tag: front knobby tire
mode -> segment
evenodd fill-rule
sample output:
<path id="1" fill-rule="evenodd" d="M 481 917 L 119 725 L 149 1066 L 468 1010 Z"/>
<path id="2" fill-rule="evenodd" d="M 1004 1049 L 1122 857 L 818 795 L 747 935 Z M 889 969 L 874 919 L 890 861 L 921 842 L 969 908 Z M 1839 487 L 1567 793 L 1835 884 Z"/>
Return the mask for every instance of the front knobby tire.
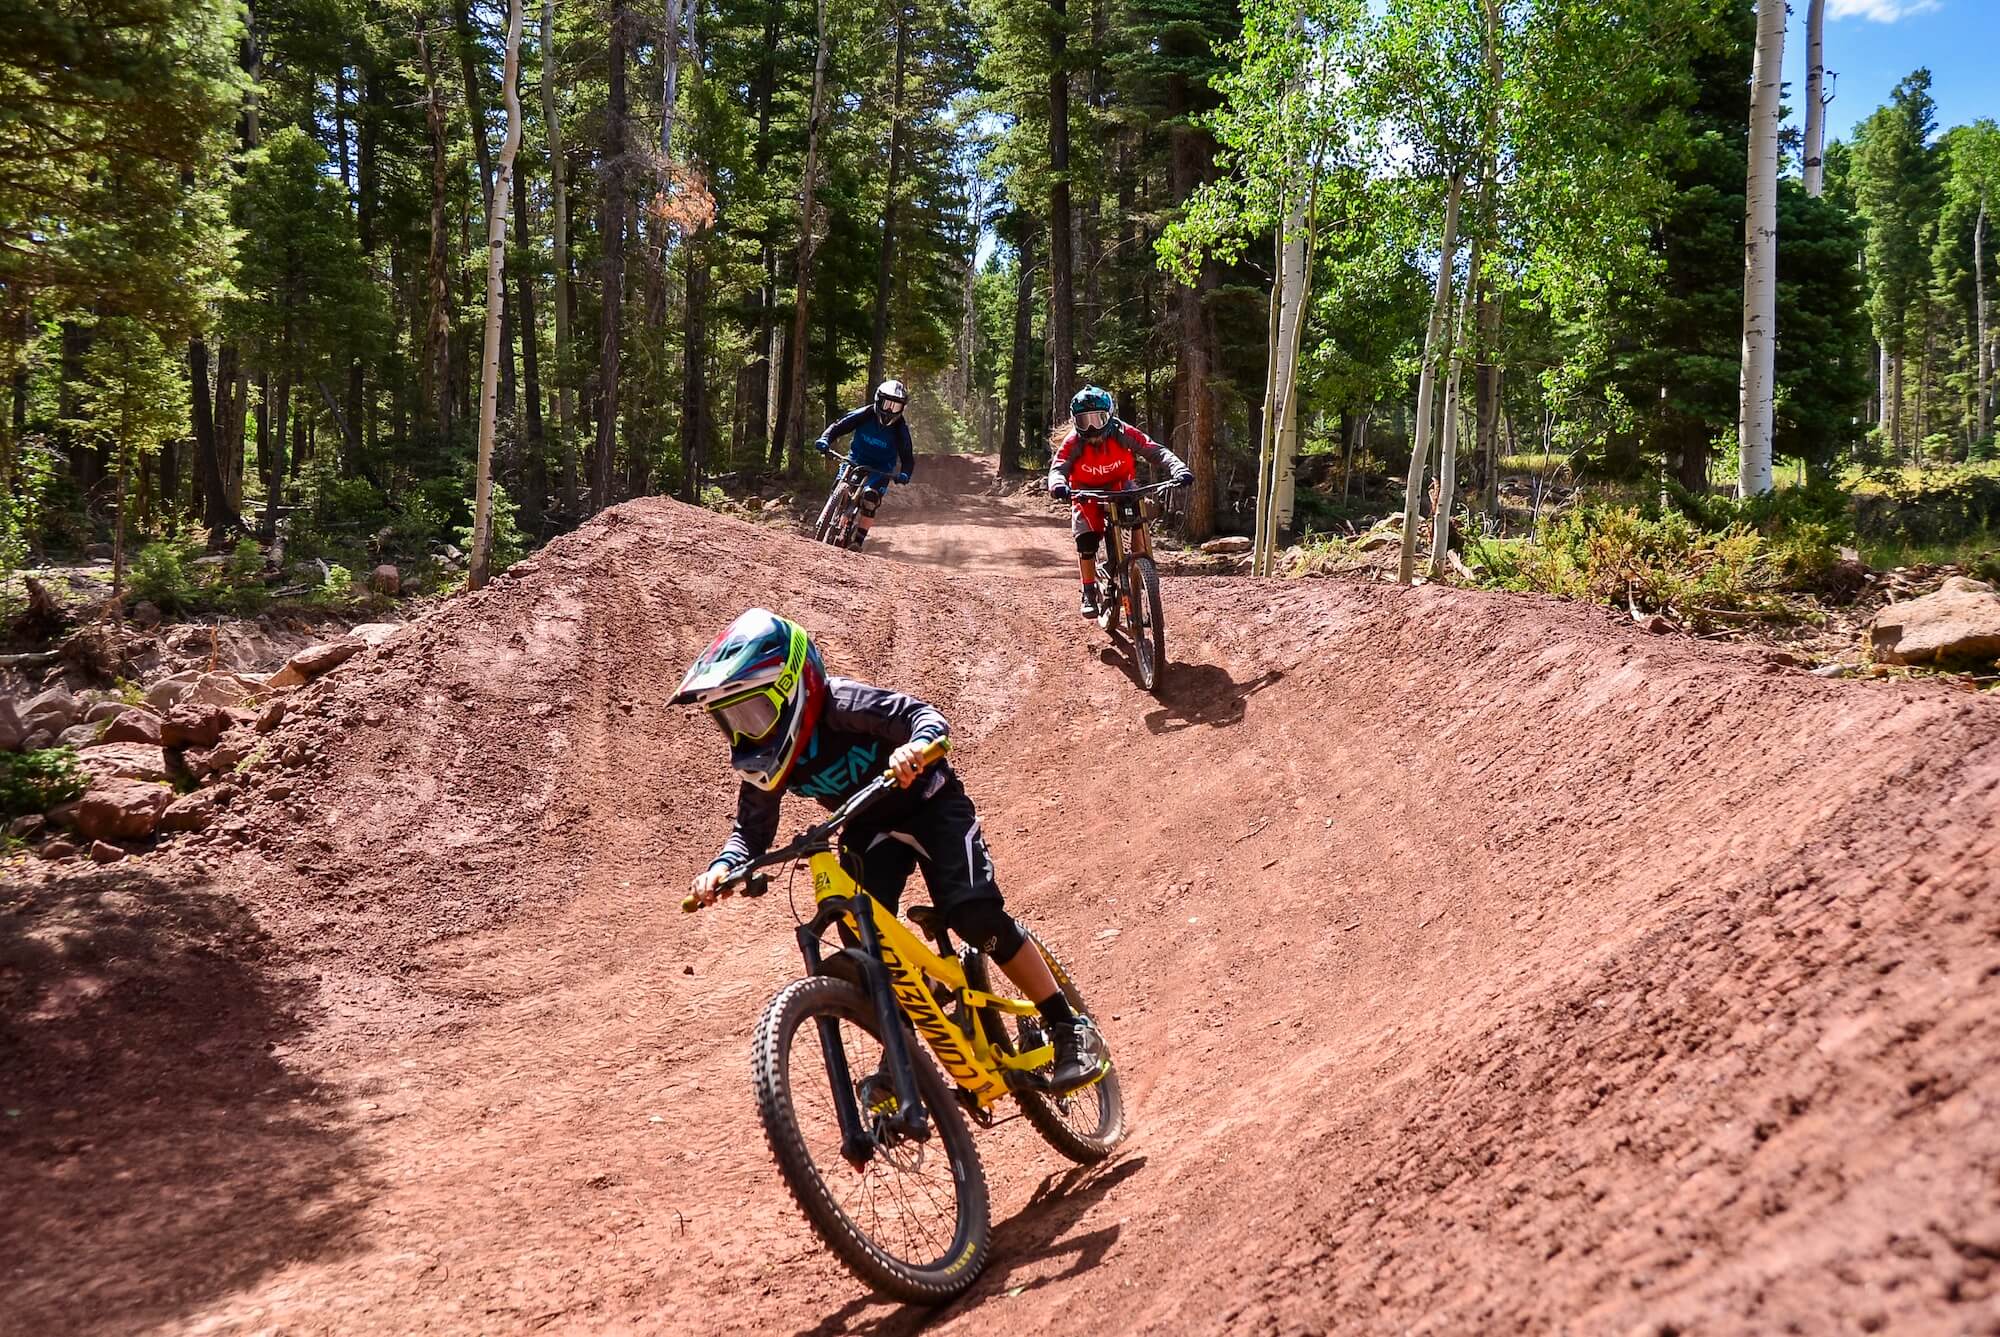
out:
<path id="1" fill-rule="evenodd" d="M 1109 1157 L 1122 1141 L 1127 1131 L 1118 1074 L 1115 1065 L 1098 1081 L 1066 1096 L 1030 1091 L 1016 1093 L 1023 1114 L 1047 1142 L 1066 1158 L 1083 1165 L 1098 1163 Z M 980 1015 L 990 1041 L 1007 1052 L 1020 1052 L 1022 1048 L 1044 1043 L 1038 1020 L 986 1009 Z M 1044 958 L 1076 1015 L 1088 1017 L 1092 1014 L 1069 972 L 1051 950 L 1030 932 L 1028 941 Z M 968 982 L 982 992 L 994 993 L 991 966 L 986 955 L 974 953 L 967 958 Z"/>
<path id="2" fill-rule="evenodd" d="M 1128 628 L 1140 684 L 1145 691 L 1156 692 L 1164 677 L 1166 662 L 1163 613 L 1156 565 L 1150 557 L 1141 556 L 1132 558 L 1128 568 L 1128 582 L 1132 607 L 1131 624 Z"/>
<path id="3" fill-rule="evenodd" d="M 837 528 L 841 510 L 840 503 L 845 491 L 837 484 L 830 493 L 815 525 L 815 540 L 824 543 L 831 541 L 831 537 Z"/>
<path id="4" fill-rule="evenodd" d="M 767 1139 L 791 1195 L 821 1238 L 857 1277 L 884 1295 L 909 1303 L 935 1305 L 952 1300 L 973 1283 L 983 1266 L 990 1243 L 990 1210 L 986 1182 L 967 1124 L 936 1068 L 922 1052 L 913 1053 L 918 1089 L 933 1126 L 929 1140 L 880 1146 L 859 1171 L 844 1159 L 817 1023 L 824 1018 L 836 1023 L 853 1078 L 860 1083 L 876 1072 L 882 1053 L 874 1010 L 860 987 L 843 980 L 819 975 L 794 982 L 771 1000 L 758 1026 L 753 1052 L 753 1086 Z"/>

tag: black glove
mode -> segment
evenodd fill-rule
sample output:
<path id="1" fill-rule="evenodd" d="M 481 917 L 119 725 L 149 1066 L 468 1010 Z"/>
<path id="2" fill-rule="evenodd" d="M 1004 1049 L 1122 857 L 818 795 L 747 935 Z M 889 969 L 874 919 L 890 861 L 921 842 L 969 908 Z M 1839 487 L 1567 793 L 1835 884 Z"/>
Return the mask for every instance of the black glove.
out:
<path id="1" fill-rule="evenodd" d="M 910 481 L 911 475 L 907 472 L 898 472 L 894 477 L 894 481 L 900 485 L 907 485 Z"/>
<path id="2" fill-rule="evenodd" d="M 825 438 L 821 438 L 814 441 L 813 446 L 820 453 L 825 454 L 830 453 L 830 444 Z"/>
<path id="3" fill-rule="evenodd" d="M 1194 476 L 1190 470 L 1184 469 L 1173 474 L 1170 480 L 1173 486 L 1183 488 L 1191 486 L 1194 481 Z"/>
<path id="4" fill-rule="evenodd" d="M 1050 485 L 1048 494 L 1052 500 L 1060 502 L 1069 501 L 1071 494 L 1071 490 L 1068 484 L 1063 482 L 1055 482 Z"/>

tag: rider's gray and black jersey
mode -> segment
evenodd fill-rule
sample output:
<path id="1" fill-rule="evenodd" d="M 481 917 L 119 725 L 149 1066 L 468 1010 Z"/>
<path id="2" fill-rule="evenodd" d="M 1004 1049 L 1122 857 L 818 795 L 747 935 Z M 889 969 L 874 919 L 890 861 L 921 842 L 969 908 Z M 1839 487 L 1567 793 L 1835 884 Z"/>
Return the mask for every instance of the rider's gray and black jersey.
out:
<path id="1" fill-rule="evenodd" d="M 810 731 L 780 791 L 766 791 L 746 782 L 740 784 L 735 826 L 714 863 L 738 868 L 770 849 L 778 831 L 783 791 L 810 797 L 832 811 L 884 772 L 892 751 L 908 742 L 930 743 L 948 735 L 947 721 L 936 708 L 909 695 L 842 678 L 828 678 L 826 701 L 818 720 L 806 722 Z M 932 765 L 912 788 L 883 794 L 862 817 L 871 829 L 891 827 L 956 780 L 947 760 Z"/>

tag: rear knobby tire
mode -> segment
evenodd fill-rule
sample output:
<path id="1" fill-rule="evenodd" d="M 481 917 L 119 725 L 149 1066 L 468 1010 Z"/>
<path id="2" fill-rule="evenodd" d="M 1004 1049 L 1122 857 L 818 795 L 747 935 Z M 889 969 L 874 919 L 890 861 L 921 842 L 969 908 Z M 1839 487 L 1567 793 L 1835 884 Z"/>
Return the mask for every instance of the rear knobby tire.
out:
<path id="1" fill-rule="evenodd" d="M 991 1238 L 987 1186 L 970 1132 L 943 1079 L 925 1054 L 912 1052 L 919 1093 L 933 1126 L 929 1142 L 903 1145 L 904 1149 L 947 1160 L 956 1205 L 952 1239 L 932 1257 L 910 1259 L 892 1252 L 842 1207 L 841 1184 L 854 1185 L 861 1174 L 838 1155 L 838 1129 L 827 1094 L 829 1075 L 818 1059 L 816 1021 L 824 1016 L 836 1020 L 850 1036 L 857 1030 L 880 1042 L 873 1006 L 856 984 L 819 975 L 794 982 L 772 1000 L 759 1023 L 753 1051 L 753 1087 L 767 1139 L 789 1191 L 820 1237 L 858 1278 L 883 1294 L 908 1303 L 935 1305 L 950 1301 L 973 1283 L 983 1266 Z M 855 1078 L 872 1071 L 880 1053 L 858 1054 L 845 1044 Z M 814 1036 L 803 1065 L 793 1069 L 793 1043 L 803 1027 Z M 824 1111 L 809 1130 L 802 1126 L 798 1095 Z M 813 1145 L 832 1148 L 829 1166 L 814 1160 Z M 878 1161 L 892 1153 L 878 1148 Z"/>
<path id="2" fill-rule="evenodd" d="M 1128 565 L 1128 579 L 1133 615 L 1128 631 L 1134 651 L 1135 664 L 1142 688 L 1150 692 L 1157 691 L 1165 672 L 1164 620 L 1156 565 L 1150 557 L 1136 556 Z"/>
<path id="3" fill-rule="evenodd" d="M 1065 1157 L 1080 1164 L 1094 1164 L 1109 1157 L 1126 1135 L 1126 1125 L 1118 1074 L 1115 1065 L 1098 1081 L 1065 1097 L 1025 1090 L 1016 1094 L 1023 1114 L 1047 1142 Z M 988 1009 L 981 1014 L 990 1040 L 1005 1051 L 1020 1052 L 1023 1024 L 1035 1026 L 1034 1044 L 1039 1044 L 1039 1022 Z M 1040 951 L 1076 1015 L 1088 1017 L 1091 1013 L 1069 972 L 1051 950 L 1030 932 L 1029 943 Z M 993 992 L 993 968 L 985 955 L 974 953 L 968 959 L 968 982 L 981 992 Z"/>

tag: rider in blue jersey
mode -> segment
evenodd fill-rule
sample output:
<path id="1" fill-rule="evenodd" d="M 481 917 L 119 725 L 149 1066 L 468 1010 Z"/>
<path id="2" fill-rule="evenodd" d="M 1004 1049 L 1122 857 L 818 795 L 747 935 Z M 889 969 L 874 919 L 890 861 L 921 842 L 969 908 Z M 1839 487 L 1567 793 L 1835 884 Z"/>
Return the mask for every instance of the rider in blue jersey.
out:
<path id="1" fill-rule="evenodd" d="M 832 440 L 852 433 L 854 439 L 849 449 L 850 467 L 866 472 L 853 549 L 861 549 L 890 481 L 906 484 L 910 481 L 914 463 L 912 439 L 903 412 L 909 396 L 901 380 L 889 379 L 876 388 L 872 405 L 863 405 L 827 427 L 813 445 L 822 453 L 830 452 Z"/>

